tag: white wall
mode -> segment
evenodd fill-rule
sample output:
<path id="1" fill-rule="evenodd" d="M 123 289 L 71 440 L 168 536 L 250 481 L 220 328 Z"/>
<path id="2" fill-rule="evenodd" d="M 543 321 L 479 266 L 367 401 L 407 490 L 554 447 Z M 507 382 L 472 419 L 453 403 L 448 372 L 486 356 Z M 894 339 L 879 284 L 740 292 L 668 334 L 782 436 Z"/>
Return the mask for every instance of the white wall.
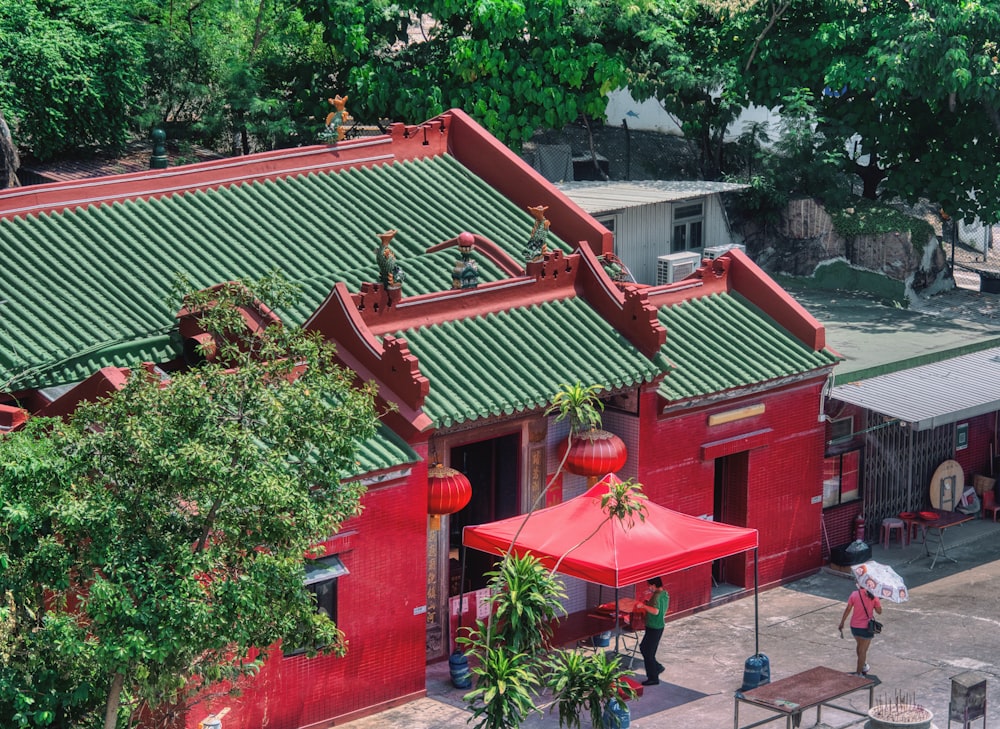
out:
<path id="1" fill-rule="evenodd" d="M 607 125 L 619 126 L 624 118 L 630 129 L 677 134 L 681 134 L 679 126 L 656 99 L 650 99 L 641 103 L 634 100 L 630 94 L 627 88 L 609 93 L 607 111 Z M 726 139 L 735 138 L 742 134 L 748 124 L 766 121 L 776 129 L 781 120 L 777 113 L 762 107 L 750 107 L 743 112 L 727 132 Z"/>

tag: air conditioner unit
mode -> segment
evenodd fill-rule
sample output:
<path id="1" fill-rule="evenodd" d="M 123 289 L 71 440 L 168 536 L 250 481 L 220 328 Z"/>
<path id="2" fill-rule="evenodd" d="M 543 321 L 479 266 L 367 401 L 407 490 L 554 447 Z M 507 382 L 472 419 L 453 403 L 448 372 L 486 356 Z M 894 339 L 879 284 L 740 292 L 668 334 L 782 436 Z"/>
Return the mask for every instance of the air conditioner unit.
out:
<path id="1" fill-rule="evenodd" d="M 701 254 L 694 251 L 688 251 L 659 256 L 657 262 L 656 285 L 662 285 L 682 280 L 695 271 L 701 263 Z"/>
<path id="2" fill-rule="evenodd" d="M 733 249 L 738 249 L 745 253 L 746 250 L 745 245 L 739 244 L 729 244 L 725 245 L 704 248 L 702 254 L 703 258 L 714 260 L 723 254 Z"/>

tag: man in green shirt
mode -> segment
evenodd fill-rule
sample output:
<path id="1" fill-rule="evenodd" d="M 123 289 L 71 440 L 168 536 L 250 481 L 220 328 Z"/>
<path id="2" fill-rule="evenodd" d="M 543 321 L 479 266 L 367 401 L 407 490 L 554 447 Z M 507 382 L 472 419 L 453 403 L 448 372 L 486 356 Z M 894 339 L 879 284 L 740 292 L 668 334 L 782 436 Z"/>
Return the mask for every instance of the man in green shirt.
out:
<path id="1" fill-rule="evenodd" d="M 665 618 L 669 605 L 669 594 L 663 587 L 661 577 L 653 577 L 646 582 L 653 589 L 644 602 L 637 603 L 635 609 L 645 613 L 645 632 L 640 645 L 640 651 L 643 656 L 646 676 L 646 680 L 641 683 L 645 686 L 659 685 L 659 674 L 665 669 L 656 659 L 656 652 L 664 630 Z"/>

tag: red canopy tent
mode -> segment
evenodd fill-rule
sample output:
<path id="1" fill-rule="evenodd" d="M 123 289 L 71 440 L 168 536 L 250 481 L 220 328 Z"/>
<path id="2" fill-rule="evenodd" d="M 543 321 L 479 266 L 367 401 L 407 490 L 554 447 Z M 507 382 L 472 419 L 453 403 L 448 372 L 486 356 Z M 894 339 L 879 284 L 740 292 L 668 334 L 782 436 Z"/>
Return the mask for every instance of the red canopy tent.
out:
<path id="1" fill-rule="evenodd" d="M 636 519 L 632 526 L 609 517 L 601 508 L 601 500 L 611 484 L 620 481 L 616 475 L 609 474 L 583 494 L 553 506 L 538 510 L 528 517 L 521 515 L 495 522 L 464 528 L 463 545 L 482 551 L 502 554 L 512 547 L 515 554 L 531 553 L 551 568 L 562 558 L 558 571 L 563 574 L 615 588 L 626 586 L 756 548 L 758 544 L 757 530 L 710 521 L 677 512 L 647 501 L 645 520 Z"/>
<path id="2" fill-rule="evenodd" d="M 559 573 L 615 588 L 626 586 L 753 549 L 755 553 L 755 603 L 757 586 L 756 562 L 757 530 L 710 521 L 677 512 L 647 501 L 645 520 L 636 519 L 632 525 L 608 517 L 601 507 L 601 500 L 612 484 L 620 481 L 616 475 L 610 473 L 582 495 L 532 513 L 485 524 L 464 527 L 463 545 L 485 552 L 504 554 L 510 549 L 516 554 L 532 554 L 550 568 L 557 566 Z"/>

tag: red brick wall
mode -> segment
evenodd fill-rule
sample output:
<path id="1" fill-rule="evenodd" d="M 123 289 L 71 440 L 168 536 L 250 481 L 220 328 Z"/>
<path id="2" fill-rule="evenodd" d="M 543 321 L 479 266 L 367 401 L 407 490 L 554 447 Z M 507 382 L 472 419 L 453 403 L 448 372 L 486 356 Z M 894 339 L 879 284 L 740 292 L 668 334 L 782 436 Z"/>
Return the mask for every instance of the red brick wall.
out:
<path id="1" fill-rule="evenodd" d="M 225 729 L 298 729 L 302 727 L 331 725 L 333 719 L 360 712 L 370 713 L 403 697 L 422 695 L 425 689 L 425 655 L 426 617 L 421 609 L 426 603 L 426 549 L 427 513 L 426 466 L 420 463 L 406 480 L 398 480 L 370 489 L 363 499 L 364 513 L 346 523 L 337 536 L 327 543 L 330 553 L 339 555 L 350 573 L 338 580 L 338 624 L 349 642 L 346 657 L 276 657 L 269 660 L 249 690 L 237 698 L 226 697 L 192 711 L 187 725 L 193 729 L 205 716 L 227 706 L 231 709 L 224 722 Z"/>
<path id="2" fill-rule="evenodd" d="M 746 457 L 746 493 L 732 495 L 728 507 L 732 514 L 746 513 L 745 522 L 739 525 L 759 529 L 759 584 L 763 586 L 819 569 L 821 563 L 822 468 L 825 427 L 818 419 L 823 381 L 819 378 L 764 393 L 730 399 L 722 403 L 658 417 L 656 410 L 663 405 L 650 392 L 643 395 L 638 479 L 653 502 L 694 516 L 713 515 L 715 462 L 703 458 L 703 447 L 757 433 L 748 439 L 752 446 Z M 671 612 L 687 611 L 709 602 L 711 591 L 711 564 L 663 577 L 671 593 Z M 764 403 L 764 413 L 711 427 L 708 416 Z M 748 552 L 735 562 L 742 565 L 745 586 L 753 586 L 753 554 Z"/>
<path id="3" fill-rule="evenodd" d="M 994 430 L 996 413 L 990 413 L 958 422 L 969 424 L 969 433 L 968 448 L 956 451 L 954 458 L 963 468 L 967 485 L 972 485 L 972 476 L 976 474 L 991 475 L 991 450 L 996 451 L 995 435 Z"/>
<path id="4" fill-rule="evenodd" d="M 822 557 L 824 561 L 828 560 L 833 548 L 846 545 L 853 541 L 855 536 L 855 518 L 862 511 L 863 501 L 859 499 L 826 510 L 823 514 L 823 522 L 826 534 L 822 546 Z"/>

